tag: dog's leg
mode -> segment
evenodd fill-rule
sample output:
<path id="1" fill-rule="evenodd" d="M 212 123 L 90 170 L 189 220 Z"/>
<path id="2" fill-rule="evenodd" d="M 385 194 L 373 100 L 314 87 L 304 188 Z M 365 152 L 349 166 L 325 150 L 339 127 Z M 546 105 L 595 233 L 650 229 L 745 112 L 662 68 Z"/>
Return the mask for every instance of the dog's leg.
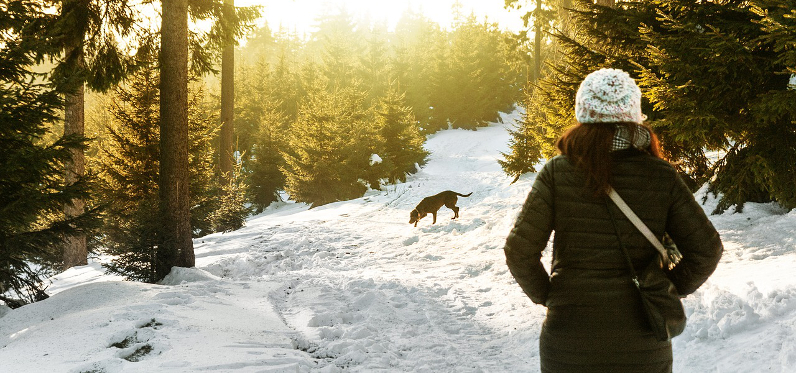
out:
<path id="1" fill-rule="evenodd" d="M 456 206 L 451 207 L 455 214 L 453 218 L 451 219 L 455 219 L 459 217 L 458 211 L 459 213 L 459 208 Z"/>
<path id="2" fill-rule="evenodd" d="M 438 212 L 433 212 L 432 215 L 433 216 L 433 220 L 432 224 L 435 224 L 436 223 L 437 213 Z"/>

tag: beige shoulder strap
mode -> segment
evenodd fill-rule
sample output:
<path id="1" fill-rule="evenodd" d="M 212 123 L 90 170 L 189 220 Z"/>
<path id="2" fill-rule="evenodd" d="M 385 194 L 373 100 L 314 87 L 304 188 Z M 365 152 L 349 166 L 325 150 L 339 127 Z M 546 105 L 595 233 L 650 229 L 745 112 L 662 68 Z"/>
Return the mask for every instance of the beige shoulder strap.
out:
<path id="1" fill-rule="evenodd" d="M 610 187 L 609 196 L 611 199 L 633 224 L 661 254 L 662 258 L 668 258 L 667 251 L 661 242 L 654 234 L 632 210 L 612 187 Z"/>

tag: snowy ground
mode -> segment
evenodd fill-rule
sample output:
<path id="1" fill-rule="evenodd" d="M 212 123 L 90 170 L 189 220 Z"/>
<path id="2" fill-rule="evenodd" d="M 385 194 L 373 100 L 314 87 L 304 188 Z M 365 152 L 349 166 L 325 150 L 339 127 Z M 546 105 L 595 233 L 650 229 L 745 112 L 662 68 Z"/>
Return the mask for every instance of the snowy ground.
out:
<path id="1" fill-rule="evenodd" d="M 431 152 L 430 162 L 406 183 L 371 192 L 361 199 L 309 209 L 304 204 L 284 203 L 254 217 L 239 231 L 196 239 L 197 269 L 177 269 L 160 285 L 126 282 L 103 274 L 98 263 L 72 269 L 53 279 L 50 299 L 14 310 L 0 309 L 0 372 L 342 372 L 538 372 L 537 336 L 546 310 L 529 302 L 506 270 L 502 245 L 535 176 L 527 175 L 511 186 L 495 161 L 507 150 L 507 125 L 497 124 L 476 131 L 450 130 L 431 136 L 426 146 Z M 748 204 L 743 213 L 711 216 L 725 243 L 726 252 L 715 275 L 698 292 L 684 300 L 690 319 L 685 333 L 674 340 L 675 372 L 796 372 L 796 252 L 796 210 L 789 213 L 769 204 Z M 461 219 L 451 220 L 452 212 L 443 207 L 434 226 L 428 216 L 415 227 L 408 224 L 409 212 L 423 197 L 448 189 L 473 195 L 459 200 Z M 712 212 L 716 200 L 708 198 L 704 209 Z"/>

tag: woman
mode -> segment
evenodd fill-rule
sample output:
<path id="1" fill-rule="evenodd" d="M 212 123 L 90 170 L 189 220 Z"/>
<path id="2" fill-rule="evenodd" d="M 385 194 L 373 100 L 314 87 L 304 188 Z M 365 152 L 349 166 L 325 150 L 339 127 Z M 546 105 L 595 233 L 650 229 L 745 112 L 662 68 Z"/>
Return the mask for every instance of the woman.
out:
<path id="1" fill-rule="evenodd" d="M 639 270 L 658 257 L 658 252 L 606 196 L 611 186 L 658 237 L 668 233 L 684 257 L 668 275 L 682 297 L 694 292 L 714 271 L 723 250 L 719 235 L 673 167 L 661 158 L 658 140 L 653 132 L 641 123 L 645 118 L 640 109 L 641 92 L 631 77 L 621 70 L 602 69 L 587 75 L 577 92 L 575 108 L 578 124 L 566 132 L 556 143 L 561 154 L 549 160 L 539 173 L 504 247 L 509 269 L 522 289 L 533 302 L 548 307 L 540 338 L 541 372 L 672 372 L 671 342 L 658 342 L 644 316 L 638 292 L 632 283 L 627 262 L 619 246 L 620 238 L 632 260 L 633 266 Z M 540 260 L 552 230 L 554 234 L 551 274 L 547 273 Z"/>

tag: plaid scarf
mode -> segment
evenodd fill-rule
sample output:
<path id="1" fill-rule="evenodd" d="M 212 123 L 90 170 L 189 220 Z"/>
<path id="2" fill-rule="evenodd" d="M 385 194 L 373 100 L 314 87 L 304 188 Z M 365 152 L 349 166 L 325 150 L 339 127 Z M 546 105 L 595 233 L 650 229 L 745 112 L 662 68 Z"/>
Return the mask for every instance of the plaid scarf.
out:
<path id="1" fill-rule="evenodd" d="M 644 126 L 634 125 L 635 138 L 633 143 L 631 145 L 631 137 L 629 132 L 625 126 L 617 126 L 617 130 L 612 140 L 611 151 L 615 151 L 627 149 L 632 146 L 638 149 L 645 149 L 650 146 L 651 140 L 649 131 Z"/>

